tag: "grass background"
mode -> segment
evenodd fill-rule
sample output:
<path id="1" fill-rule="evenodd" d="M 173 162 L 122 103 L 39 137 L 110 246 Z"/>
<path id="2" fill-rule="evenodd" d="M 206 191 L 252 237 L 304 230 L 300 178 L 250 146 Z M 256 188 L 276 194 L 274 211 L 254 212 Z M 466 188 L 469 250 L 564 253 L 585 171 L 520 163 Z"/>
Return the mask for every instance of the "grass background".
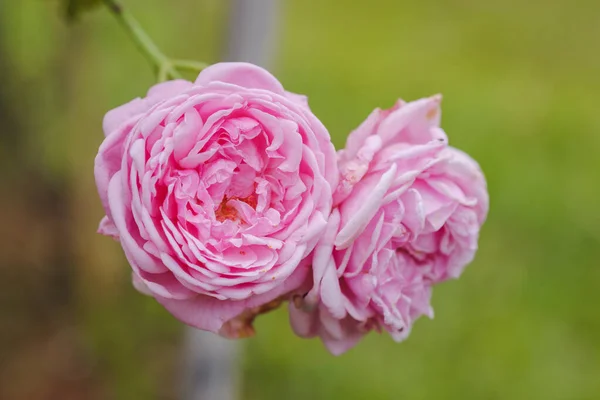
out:
<path id="1" fill-rule="evenodd" d="M 312 110 L 327 125 L 337 147 L 343 146 L 346 135 L 376 107 L 390 107 L 399 96 L 408 100 L 443 92 L 443 124 L 452 144 L 476 157 L 487 176 L 492 206 L 481 238 L 479 255 L 460 280 L 442 284 L 434 290 L 435 320 L 419 320 L 410 338 L 401 345 L 374 333 L 343 357 L 331 357 L 318 340 L 297 339 L 289 329 L 285 309 L 258 319 L 257 336 L 244 342 L 242 399 L 600 399 L 600 208 L 600 115 L 598 105 L 600 58 L 600 2 L 589 0 L 533 0 L 529 1 L 453 0 L 397 1 L 287 0 L 283 11 L 279 55 L 273 71 L 289 90 L 308 94 Z M 102 212 L 93 183 L 92 160 L 102 139 L 101 119 L 105 111 L 143 93 L 153 81 L 152 72 L 105 10 L 83 15 L 75 25 L 66 27 L 52 0 L 0 1 L 0 34 L 5 83 L 0 89 L 11 116 L 18 119 L 22 137 L 14 139 L 3 120 L 2 175 L 8 189 L 1 191 L 3 225 L 0 252 L 3 340 L 0 349 L 0 393 L 11 399 L 69 398 L 173 399 L 181 326 L 151 300 L 135 294 L 128 282 L 128 268 L 117 244 L 94 233 Z M 127 0 L 127 4 L 163 49 L 173 56 L 218 62 L 226 27 L 227 9 L 221 0 L 163 0 L 159 1 Z M 25 173 L 35 169 L 54 192 L 62 193 L 63 215 L 57 223 L 43 199 L 31 196 L 31 187 L 40 186 Z M 54 254 L 54 226 L 64 227 L 64 257 L 49 263 L 46 254 Z M 30 207 L 23 207 L 20 199 L 34 200 Z M 64 267 L 63 280 L 53 278 Z M 40 216 L 31 220 L 33 207 Z"/>

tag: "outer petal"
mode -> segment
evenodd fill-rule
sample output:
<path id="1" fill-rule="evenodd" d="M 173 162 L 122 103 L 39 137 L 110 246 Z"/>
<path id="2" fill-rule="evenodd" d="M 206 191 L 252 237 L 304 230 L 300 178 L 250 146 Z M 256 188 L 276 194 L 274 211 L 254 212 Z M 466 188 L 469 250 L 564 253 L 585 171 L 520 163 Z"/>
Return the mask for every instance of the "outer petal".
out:
<path id="1" fill-rule="evenodd" d="M 340 218 L 339 210 L 334 209 L 330 217 L 325 232 L 314 250 L 312 258 L 313 280 L 314 284 L 312 290 L 305 296 L 305 302 L 310 305 L 314 305 L 318 302 L 321 289 L 322 280 L 326 274 L 327 269 L 332 268 L 335 275 L 335 265 L 332 261 L 332 253 L 334 245 L 334 241 L 339 228 Z M 341 297 L 338 283 L 338 292 Z M 339 299 L 340 304 L 343 301 Z M 333 292 L 331 295 L 334 296 Z"/>
<path id="2" fill-rule="evenodd" d="M 139 292 L 148 296 L 153 296 L 152 292 L 141 278 L 134 272 L 132 272 L 132 283 L 135 289 Z"/>
<path id="3" fill-rule="evenodd" d="M 140 114 L 148 110 L 146 103 L 143 99 L 137 97 L 136 99 L 109 111 L 105 115 L 103 121 L 103 129 L 105 136 L 108 136 L 116 130 L 121 125 L 131 118 Z"/>
<path id="4" fill-rule="evenodd" d="M 364 144 L 367 138 L 375 133 L 377 125 L 380 123 L 383 118 L 384 113 L 381 109 L 377 108 L 353 131 L 347 137 L 345 149 L 338 151 L 342 162 L 350 160 L 355 157 Z"/>
<path id="5" fill-rule="evenodd" d="M 310 338 L 318 335 L 319 324 L 317 310 L 307 311 L 298 307 L 291 301 L 288 306 L 290 325 L 295 334 L 301 337 Z"/>
<path id="6" fill-rule="evenodd" d="M 119 234 L 120 240 L 129 262 L 134 266 L 145 271 L 153 273 L 160 273 L 165 272 L 167 268 L 146 252 L 142 248 L 139 243 L 140 239 L 139 235 L 139 231 L 129 229 L 127 222 L 129 210 L 125 203 L 127 195 L 124 191 L 122 180 L 122 172 L 118 172 L 112 178 L 108 187 L 108 206 L 111 213 L 111 218 Z"/>
<path id="7" fill-rule="evenodd" d="M 198 296 L 185 300 L 177 300 L 164 298 L 159 296 L 155 296 L 156 300 L 178 319 L 187 324 L 200 329 L 218 333 L 224 323 L 242 313 L 246 307 L 245 301 L 219 300 L 215 298 L 203 295 Z"/>
<path id="8" fill-rule="evenodd" d="M 310 109 L 309 107 L 308 100 L 307 96 L 287 91 L 286 90 L 285 96 L 290 100 L 296 104 L 300 106 L 307 108 L 305 109 Z"/>
<path id="9" fill-rule="evenodd" d="M 441 95 L 436 95 L 431 97 L 417 100 L 406 104 L 391 112 L 379 125 L 377 134 L 381 137 L 384 143 L 400 141 L 405 143 L 416 144 L 423 144 L 432 140 L 443 139 L 447 141 L 444 133 L 438 129 L 440 118 L 440 109 Z"/>
<path id="10" fill-rule="evenodd" d="M 290 324 L 295 334 L 301 337 L 308 338 L 320 336 L 325 346 L 330 353 L 337 356 L 342 354 L 357 344 L 363 336 L 366 331 L 359 329 L 359 323 L 349 318 L 339 319 L 332 316 L 326 308 L 318 308 L 308 311 L 298 307 L 291 302 L 288 307 L 289 313 Z"/>
<path id="11" fill-rule="evenodd" d="M 475 208 L 477 212 L 478 221 L 480 225 L 485 222 L 489 208 L 489 195 L 487 189 L 487 184 L 482 171 L 478 163 L 467 154 L 460 150 L 450 146 L 446 151 L 450 156 L 448 175 L 453 177 L 461 184 L 464 191 L 470 195 L 476 198 L 478 202 Z"/>
<path id="12" fill-rule="evenodd" d="M 122 159 L 124 150 L 124 143 L 131 128 L 129 124 L 122 127 L 105 139 L 101 145 L 98 153 L 95 159 L 94 171 L 95 179 L 100 199 L 109 219 L 111 215 L 108 203 L 108 187 L 111 179 L 121 168 Z"/>
<path id="13" fill-rule="evenodd" d="M 241 320 L 237 323 L 231 324 L 224 329 L 224 325 L 239 316 L 273 301 L 278 301 L 288 297 L 288 293 L 298 288 L 305 280 L 308 274 L 308 265 L 305 259 L 288 279 L 272 290 L 266 293 L 254 296 L 246 300 L 237 301 L 233 300 L 219 300 L 209 296 L 201 295 L 188 299 L 179 300 L 166 298 L 159 296 L 154 296 L 166 309 L 183 322 L 199 329 L 208 330 L 230 338 L 236 338 L 245 336 L 231 330 L 231 326 L 245 330 L 252 325 L 252 318 L 246 321 Z M 134 286 L 143 293 L 149 291 L 138 283 L 134 277 Z M 266 311 L 257 311 L 261 313 Z"/>
<path id="14" fill-rule="evenodd" d="M 106 216 L 101 220 L 101 221 L 99 225 L 98 232 L 99 233 L 103 235 L 110 236 L 117 240 L 119 239 L 118 231 L 116 227 L 110 219 Z"/>
<path id="15" fill-rule="evenodd" d="M 148 92 L 146 98 L 137 98 L 127 103 L 107 112 L 103 120 L 103 129 L 106 137 L 118 129 L 122 125 L 134 117 L 138 117 L 149 109 L 158 102 L 183 92 L 192 86 L 191 82 L 184 80 L 172 80 L 154 85 Z"/>
<path id="16" fill-rule="evenodd" d="M 148 108 L 152 107 L 156 103 L 161 100 L 164 100 L 182 93 L 189 89 L 193 87 L 193 83 L 186 80 L 180 79 L 159 83 L 150 88 L 145 99 L 148 104 Z"/>
<path id="17" fill-rule="evenodd" d="M 356 324 L 352 321 L 342 321 L 341 325 L 344 331 L 344 335 L 340 338 L 336 338 L 329 335 L 323 335 L 323 342 L 326 347 L 333 355 L 338 356 L 344 353 L 356 345 L 360 341 L 364 334 L 360 332 L 354 327 L 351 325 Z"/>
<path id="18" fill-rule="evenodd" d="M 350 194 L 356 183 L 360 182 L 360 181 L 368 171 L 371 162 L 376 153 L 381 149 L 381 139 L 377 136 L 372 135 L 366 138 L 364 142 L 364 146 L 358 151 L 355 158 L 348 161 L 341 160 L 339 167 L 340 176 L 341 178 L 334 195 L 334 204 L 338 204 L 346 198 Z"/>
<path id="19" fill-rule="evenodd" d="M 397 170 L 395 164 L 392 164 L 389 170 L 383 174 L 377 184 L 373 187 L 368 196 L 357 196 L 362 205 L 347 214 L 352 214 L 344 221 L 344 209 L 342 209 L 342 221 L 343 225 L 338 235 L 335 240 L 335 245 L 339 250 L 349 247 L 354 239 L 363 232 L 364 229 L 378 210 L 395 176 Z"/>
<path id="20" fill-rule="evenodd" d="M 216 81 L 234 84 L 243 87 L 268 90 L 281 95 L 285 94 L 283 87 L 277 79 L 266 70 L 253 64 L 240 62 L 219 63 L 215 64 L 208 67 L 201 72 L 195 82 L 198 85 L 207 85 L 212 82 Z"/>

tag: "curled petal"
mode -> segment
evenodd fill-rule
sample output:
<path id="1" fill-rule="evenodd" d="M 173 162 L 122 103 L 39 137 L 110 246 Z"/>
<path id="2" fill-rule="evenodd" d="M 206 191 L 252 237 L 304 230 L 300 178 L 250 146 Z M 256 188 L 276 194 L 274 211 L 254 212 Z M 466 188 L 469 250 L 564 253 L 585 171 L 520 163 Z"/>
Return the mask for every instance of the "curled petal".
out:
<path id="1" fill-rule="evenodd" d="M 239 62 L 221 63 L 214 64 L 204 69 L 199 75 L 195 82 L 196 85 L 206 85 L 212 82 L 221 82 L 233 84 L 247 88 L 256 89 L 263 89 L 281 95 L 285 93 L 283 87 L 276 78 L 263 68 L 249 63 Z"/>

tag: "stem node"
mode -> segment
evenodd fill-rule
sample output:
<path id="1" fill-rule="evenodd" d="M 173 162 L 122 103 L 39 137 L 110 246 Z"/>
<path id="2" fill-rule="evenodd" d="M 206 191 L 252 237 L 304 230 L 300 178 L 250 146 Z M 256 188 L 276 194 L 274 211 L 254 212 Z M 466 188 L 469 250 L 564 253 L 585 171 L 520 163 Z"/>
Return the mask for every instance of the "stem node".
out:
<path id="1" fill-rule="evenodd" d="M 150 62 L 157 72 L 159 81 L 163 81 L 169 78 L 178 79 L 183 78 L 175 67 L 174 63 L 160 50 L 152 40 L 133 16 L 125 10 L 118 0 L 102 0 L 121 25 L 127 32 L 138 48 Z"/>

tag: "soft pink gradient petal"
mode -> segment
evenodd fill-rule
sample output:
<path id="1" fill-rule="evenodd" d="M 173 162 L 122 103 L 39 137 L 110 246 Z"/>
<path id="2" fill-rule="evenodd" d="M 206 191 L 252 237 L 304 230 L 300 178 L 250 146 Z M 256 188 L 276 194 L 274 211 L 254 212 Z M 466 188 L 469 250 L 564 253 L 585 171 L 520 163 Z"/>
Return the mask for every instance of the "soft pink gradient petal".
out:
<path id="1" fill-rule="evenodd" d="M 185 80 L 172 80 L 155 85 L 149 90 L 145 98 L 137 98 L 108 112 L 103 119 L 103 129 L 106 136 L 110 135 L 129 120 L 139 116 L 147 111 L 158 102 L 180 93 L 192 87 L 192 83 Z"/>
<path id="2" fill-rule="evenodd" d="M 224 323 L 242 313 L 246 307 L 245 301 L 218 300 L 216 298 L 204 295 L 197 295 L 187 300 L 174 300 L 155 296 L 156 300 L 178 319 L 183 322 L 198 329 L 219 333 Z"/>
<path id="3" fill-rule="evenodd" d="M 389 169 L 381 176 L 379 181 L 374 186 L 364 190 L 364 195 L 356 196 L 361 202 L 360 206 L 352 209 L 345 210 L 349 217 L 344 223 L 339 232 L 335 240 L 335 244 L 336 248 L 341 249 L 347 248 L 355 240 L 357 236 L 361 234 L 366 226 L 382 204 L 385 195 L 393 181 L 397 170 L 396 164 L 392 164 Z"/>
<path id="4" fill-rule="evenodd" d="M 285 93 L 283 87 L 276 78 L 264 69 L 253 64 L 241 62 L 233 62 L 231 63 L 220 63 L 214 64 L 204 69 L 199 75 L 195 82 L 196 85 L 206 85 L 212 82 L 225 82 L 252 89 L 263 89 L 281 95 Z"/>
<path id="5" fill-rule="evenodd" d="M 314 284 L 313 288 L 305 295 L 305 302 L 309 305 L 316 305 L 323 293 L 329 295 L 328 300 L 332 305 L 336 303 L 341 304 L 342 300 L 337 277 L 331 283 L 330 279 L 324 278 L 332 274 L 335 276 L 335 264 L 332 259 L 332 254 L 335 238 L 339 229 L 340 219 L 339 210 L 335 209 L 331 214 L 324 234 L 315 248 L 312 259 L 313 280 Z M 328 285 L 325 288 L 321 289 L 322 284 Z M 337 285 L 337 289 L 330 287 Z"/>
<path id="6" fill-rule="evenodd" d="M 103 217 L 99 225 L 98 232 L 99 233 L 106 236 L 110 236 L 117 240 L 119 239 L 118 230 L 112 221 L 106 216 L 104 217 Z"/>
<path id="7" fill-rule="evenodd" d="M 307 109 L 311 109 L 309 107 L 308 101 L 308 97 L 304 95 L 298 94 L 292 92 L 286 91 L 285 96 L 290 100 L 298 105 Z"/>
<path id="8" fill-rule="evenodd" d="M 97 155 L 95 159 L 94 170 L 95 179 L 101 201 L 106 213 L 110 216 L 109 212 L 107 195 L 108 191 L 108 186 L 111 179 L 121 168 L 124 149 L 124 143 L 131 129 L 131 125 L 129 124 L 122 127 L 104 140 L 100 147 Z"/>
<path id="9" fill-rule="evenodd" d="M 192 82 L 185 80 L 181 79 L 177 79 L 159 83 L 153 86 L 148 90 L 147 95 L 145 100 L 148 105 L 152 106 L 156 103 L 161 100 L 165 100 L 170 98 L 181 94 L 187 90 L 192 88 L 193 86 Z"/>
<path id="10" fill-rule="evenodd" d="M 110 111 L 104 116 L 103 123 L 103 129 L 105 136 L 109 136 L 112 133 L 121 125 L 133 117 L 135 117 L 148 110 L 148 108 L 145 101 L 140 98 L 137 98 L 129 102 Z"/>

